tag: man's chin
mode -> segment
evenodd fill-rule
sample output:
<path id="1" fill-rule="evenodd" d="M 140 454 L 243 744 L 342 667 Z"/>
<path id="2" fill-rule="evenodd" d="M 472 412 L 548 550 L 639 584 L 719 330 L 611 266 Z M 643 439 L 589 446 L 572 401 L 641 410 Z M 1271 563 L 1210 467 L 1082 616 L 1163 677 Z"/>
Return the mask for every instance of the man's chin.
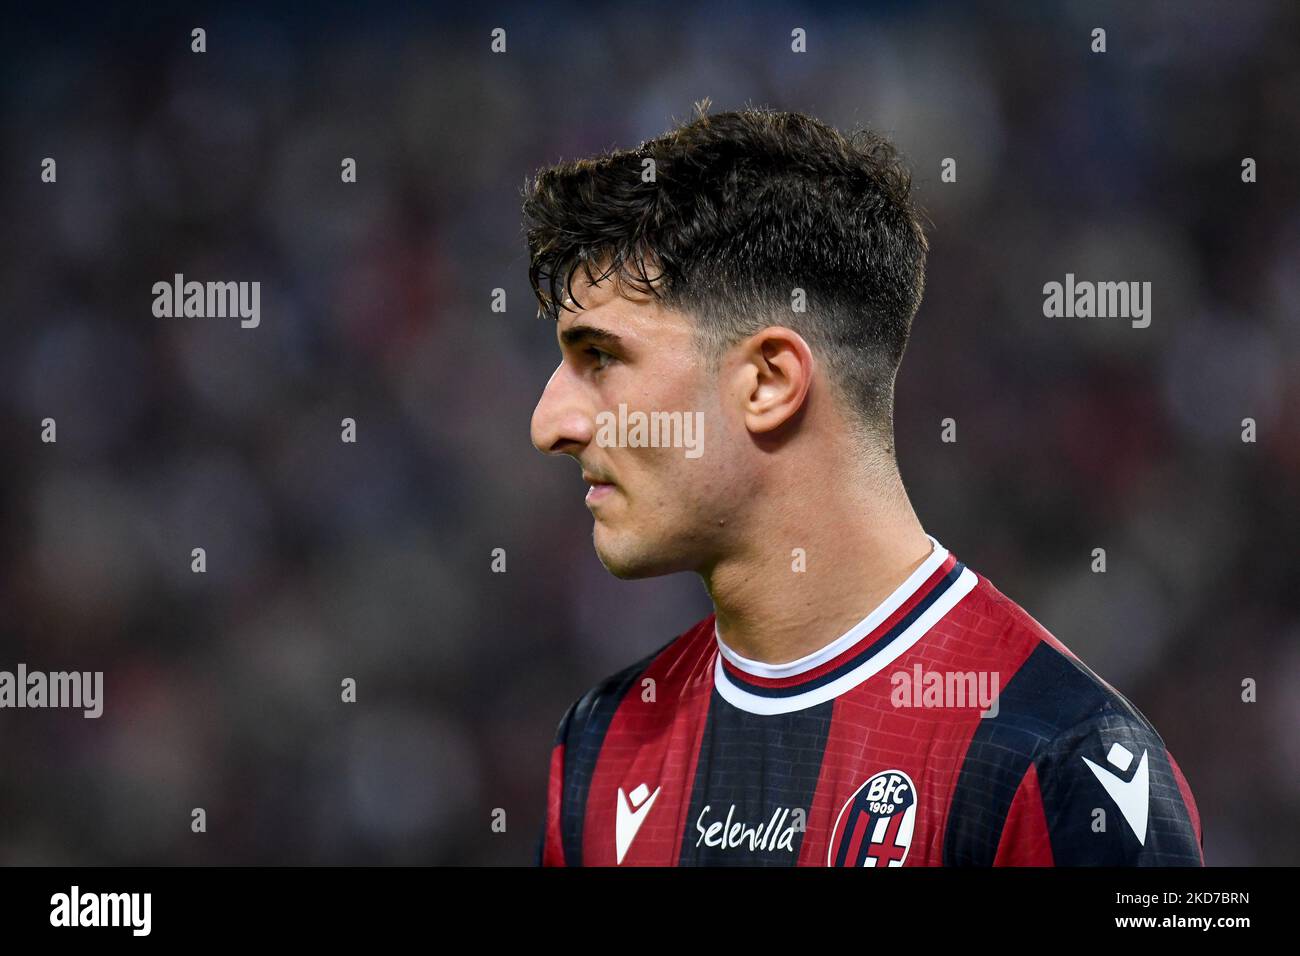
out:
<path id="1" fill-rule="evenodd" d="M 593 542 L 597 556 L 606 570 L 619 579 L 632 580 L 658 576 L 675 572 L 678 568 L 671 566 L 644 543 L 638 543 L 621 539 L 612 541 L 612 536 L 603 533 L 598 523 L 593 533 Z"/>

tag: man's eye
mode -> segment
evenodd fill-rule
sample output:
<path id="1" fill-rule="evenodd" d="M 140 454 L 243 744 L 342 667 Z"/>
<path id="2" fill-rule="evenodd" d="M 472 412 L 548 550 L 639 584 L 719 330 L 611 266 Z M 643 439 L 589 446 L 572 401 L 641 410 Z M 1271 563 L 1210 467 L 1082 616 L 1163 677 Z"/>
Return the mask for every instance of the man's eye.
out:
<path id="1" fill-rule="evenodd" d="M 594 359 L 595 366 L 598 370 L 606 367 L 614 357 L 608 353 L 594 347 L 589 347 L 584 351 Z"/>

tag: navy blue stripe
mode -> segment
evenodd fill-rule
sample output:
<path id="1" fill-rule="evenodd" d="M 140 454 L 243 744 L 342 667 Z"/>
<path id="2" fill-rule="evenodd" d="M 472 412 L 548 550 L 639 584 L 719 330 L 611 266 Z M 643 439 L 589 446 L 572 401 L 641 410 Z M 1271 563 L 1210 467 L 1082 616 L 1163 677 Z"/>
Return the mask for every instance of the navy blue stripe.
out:
<path id="1" fill-rule="evenodd" d="M 704 729 L 698 743 L 697 761 L 678 866 L 796 866 L 806 830 L 795 829 L 788 849 L 780 844 L 785 827 L 794 826 L 794 813 L 802 813 L 805 824 L 814 802 L 834 712 L 834 701 L 789 714 L 765 716 L 751 714 L 729 704 L 713 689 Z M 753 827 L 770 821 L 778 807 L 789 810 L 780 833 L 765 836 L 766 849 L 744 845 L 724 848 L 704 839 L 710 826 L 724 822 L 733 806 L 732 822 Z"/>
<path id="2" fill-rule="evenodd" d="M 876 641 L 850 660 L 819 677 L 800 684 L 777 688 L 755 685 L 741 679 L 723 667 L 722 674 L 728 682 L 747 692 L 761 697 L 776 698 L 791 697 L 812 691 L 833 681 L 862 665 L 905 631 L 952 586 L 965 568 L 963 563 L 957 562 L 954 566 L 917 605 Z"/>

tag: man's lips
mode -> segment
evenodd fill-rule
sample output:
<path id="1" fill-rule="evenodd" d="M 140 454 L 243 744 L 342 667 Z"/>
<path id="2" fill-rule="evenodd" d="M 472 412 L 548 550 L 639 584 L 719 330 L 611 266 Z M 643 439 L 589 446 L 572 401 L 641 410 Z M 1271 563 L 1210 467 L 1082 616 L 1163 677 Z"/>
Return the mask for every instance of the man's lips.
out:
<path id="1" fill-rule="evenodd" d="M 591 487 L 590 487 L 586 496 L 586 502 L 591 503 L 599 501 L 613 493 L 615 487 L 615 483 L 602 481 L 584 472 L 583 477 Z"/>

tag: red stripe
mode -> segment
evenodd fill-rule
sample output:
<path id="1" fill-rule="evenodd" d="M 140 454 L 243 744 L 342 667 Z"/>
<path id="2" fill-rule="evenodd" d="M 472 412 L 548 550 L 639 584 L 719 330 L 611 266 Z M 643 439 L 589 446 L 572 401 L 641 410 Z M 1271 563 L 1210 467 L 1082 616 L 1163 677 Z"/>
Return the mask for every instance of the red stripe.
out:
<path id="1" fill-rule="evenodd" d="M 993 864 L 995 866 L 1049 867 L 1054 865 L 1049 831 L 1035 766 L 1031 763 L 1017 791 L 1009 809 Z"/>
<path id="2" fill-rule="evenodd" d="M 1185 806 L 1192 823 L 1201 859 L 1201 864 L 1204 866 L 1203 835 L 1199 811 L 1189 785 L 1180 768 L 1170 753 L 1166 752 Z"/>
<path id="3" fill-rule="evenodd" d="M 559 743 L 553 747 L 550 763 L 545 838 L 542 865 L 550 867 L 565 866 L 560 827 L 563 784 L 563 775 L 564 743 Z"/>

